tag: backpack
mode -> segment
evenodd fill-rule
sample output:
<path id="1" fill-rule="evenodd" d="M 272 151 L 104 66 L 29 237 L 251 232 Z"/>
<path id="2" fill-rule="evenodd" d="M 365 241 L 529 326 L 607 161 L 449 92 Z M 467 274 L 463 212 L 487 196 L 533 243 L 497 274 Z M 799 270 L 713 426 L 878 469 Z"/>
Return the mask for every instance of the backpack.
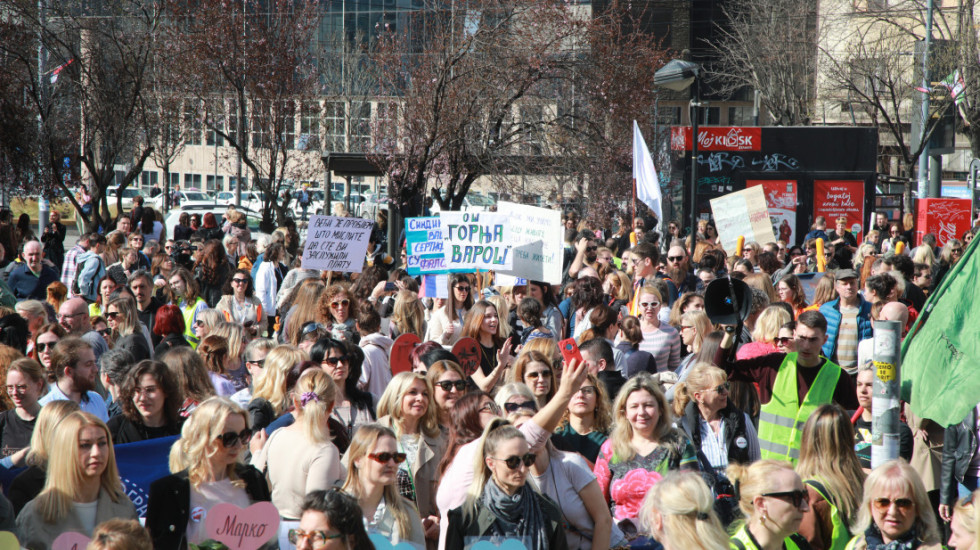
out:
<path id="1" fill-rule="evenodd" d="M 86 264 L 93 258 L 97 260 L 102 267 L 103 263 L 103 260 L 97 255 L 88 258 L 83 264 L 76 264 L 76 269 L 71 286 L 71 291 L 74 296 L 85 296 L 80 287 L 80 277 Z M 97 268 L 95 273 L 97 275 L 101 268 Z M 99 281 L 92 281 L 96 283 Z"/>

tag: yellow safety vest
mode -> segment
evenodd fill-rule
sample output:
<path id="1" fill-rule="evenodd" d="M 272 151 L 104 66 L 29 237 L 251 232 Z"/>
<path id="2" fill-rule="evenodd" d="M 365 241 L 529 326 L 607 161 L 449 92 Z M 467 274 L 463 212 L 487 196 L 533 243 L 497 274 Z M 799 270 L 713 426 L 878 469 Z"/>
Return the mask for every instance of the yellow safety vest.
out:
<path id="1" fill-rule="evenodd" d="M 744 523 L 730 539 L 730 550 L 760 550 L 759 546 Z M 801 535 L 795 533 L 784 539 L 783 543 L 785 550 L 801 550 L 805 549 L 809 550 L 810 546 L 807 542 Z"/>
<path id="2" fill-rule="evenodd" d="M 194 313 L 199 304 L 205 301 L 199 297 L 194 302 L 187 304 L 178 306 L 182 313 L 185 325 L 184 337 L 193 349 L 195 350 L 200 341 L 195 334 L 193 325 L 194 319 Z"/>
<path id="3" fill-rule="evenodd" d="M 797 382 L 797 365 L 798 353 L 787 354 L 776 376 L 770 401 L 761 407 L 758 434 L 762 459 L 785 460 L 794 463 L 798 462 L 803 425 L 811 413 L 820 405 L 831 402 L 837 383 L 842 371 L 840 367 L 828 360 L 822 366 L 807 393 L 802 404 L 799 404 Z"/>
<path id="4" fill-rule="evenodd" d="M 831 543 L 828 550 L 844 550 L 852 537 L 848 526 L 843 518 L 840 511 L 831 498 L 829 492 L 821 482 L 813 479 L 808 479 L 803 482 L 812 488 L 826 501 L 830 508 L 831 512 L 831 516 L 832 534 Z"/>

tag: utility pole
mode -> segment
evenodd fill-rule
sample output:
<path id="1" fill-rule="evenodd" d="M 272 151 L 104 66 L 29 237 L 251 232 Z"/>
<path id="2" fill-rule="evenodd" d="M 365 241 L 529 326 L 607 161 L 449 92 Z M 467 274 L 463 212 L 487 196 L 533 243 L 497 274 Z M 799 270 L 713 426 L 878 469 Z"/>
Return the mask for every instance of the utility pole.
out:
<path id="1" fill-rule="evenodd" d="M 919 199 L 929 196 L 939 197 L 938 188 L 935 195 L 930 194 L 931 189 L 929 185 L 929 146 L 926 140 L 927 131 L 926 131 L 929 118 L 930 104 L 931 77 L 929 69 L 932 35 L 934 0 L 928 0 L 922 64 L 922 76 L 921 91 L 922 97 L 920 111 L 920 141 L 922 149 L 918 161 L 917 183 Z"/>
<path id="2" fill-rule="evenodd" d="M 900 420 L 899 381 L 900 356 L 902 325 L 897 321 L 874 321 L 874 337 L 873 362 L 875 373 L 872 402 L 872 468 L 899 456 L 899 424 Z"/>

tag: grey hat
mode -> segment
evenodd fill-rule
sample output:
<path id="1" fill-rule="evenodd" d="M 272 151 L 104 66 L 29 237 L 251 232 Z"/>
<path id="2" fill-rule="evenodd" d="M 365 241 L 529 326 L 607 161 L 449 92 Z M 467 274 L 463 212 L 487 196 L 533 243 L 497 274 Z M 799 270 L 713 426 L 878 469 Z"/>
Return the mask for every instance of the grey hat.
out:
<path id="1" fill-rule="evenodd" d="M 853 278 L 859 278 L 859 275 L 857 271 L 853 269 L 840 269 L 835 271 L 835 278 L 838 280 Z"/>

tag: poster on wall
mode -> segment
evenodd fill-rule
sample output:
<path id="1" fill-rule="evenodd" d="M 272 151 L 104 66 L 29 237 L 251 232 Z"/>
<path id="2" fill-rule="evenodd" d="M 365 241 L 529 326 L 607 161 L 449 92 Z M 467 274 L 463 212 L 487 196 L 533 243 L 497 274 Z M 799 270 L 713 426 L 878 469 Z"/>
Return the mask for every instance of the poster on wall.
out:
<path id="1" fill-rule="evenodd" d="M 736 241 L 739 236 L 743 236 L 746 242 L 756 242 L 762 245 L 776 240 L 771 226 L 769 214 L 762 188 L 758 186 L 727 194 L 710 201 L 712 211 L 722 246 L 730 256 L 736 252 Z"/>
<path id="2" fill-rule="evenodd" d="M 958 198 L 926 198 L 916 200 L 916 240 L 915 245 L 921 244 L 922 238 L 925 234 L 931 233 L 935 235 L 939 247 L 944 246 L 949 239 L 961 237 L 971 226 L 971 200 Z"/>
<path id="3" fill-rule="evenodd" d="M 832 228 L 839 217 L 843 216 L 847 218 L 847 226 L 855 236 L 857 242 L 861 243 L 864 237 L 863 225 L 864 215 L 864 190 L 865 182 L 861 180 L 814 180 L 814 217 L 821 216 L 825 217 L 828 227 Z"/>
<path id="4" fill-rule="evenodd" d="M 746 180 L 746 187 L 762 186 L 773 228 L 773 232 L 777 239 L 781 240 L 790 245 L 796 243 L 796 212 L 798 199 L 797 180 Z"/>

